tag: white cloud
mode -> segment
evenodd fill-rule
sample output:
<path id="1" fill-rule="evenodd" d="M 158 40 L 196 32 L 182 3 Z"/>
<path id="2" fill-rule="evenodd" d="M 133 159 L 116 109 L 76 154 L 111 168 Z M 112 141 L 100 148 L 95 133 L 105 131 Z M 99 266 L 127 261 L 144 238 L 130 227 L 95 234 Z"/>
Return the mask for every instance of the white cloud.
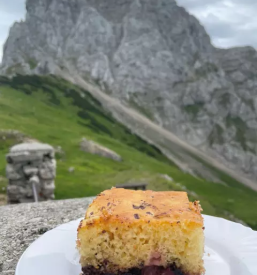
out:
<path id="1" fill-rule="evenodd" d="M 257 8 L 257 0 L 182 0 L 177 0 L 178 4 L 185 7 L 189 12 L 197 17 L 204 26 L 211 37 L 214 45 L 218 47 L 223 47 L 242 46 L 249 45 L 257 47 L 257 38 L 256 34 L 257 30 L 257 20 L 256 16 Z"/>

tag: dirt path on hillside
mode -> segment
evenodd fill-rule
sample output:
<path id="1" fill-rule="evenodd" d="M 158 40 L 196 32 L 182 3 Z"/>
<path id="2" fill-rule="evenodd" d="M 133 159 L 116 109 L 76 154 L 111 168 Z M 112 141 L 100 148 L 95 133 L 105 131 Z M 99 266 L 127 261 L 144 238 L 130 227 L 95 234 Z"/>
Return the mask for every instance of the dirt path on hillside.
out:
<path id="1" fill-rule="evenodd" d="M 184 151 L 184 154 L 188 153 L 197 157 L 208 163 L 214 167 L 224 172 L 257 192 L 257 184 L 253 181 L 242 176 L 238 172 L 234 171 L 218 161 L 180 139 L 169 131 L 154 123 L 144 116 L 140 114 L 133 109 L 131 109 L 123 105 L 116 99 L 111 97 L 104 93 L 98 88 L 78 77 L 73 78 L 68 75 L 61 75 L 68 80 L 80 86 L 91 93 L 95 98 L 99 100 L 106 109 L 119 121 L 126 125 L 131 131 L 140 136 L 157 147 L 174 161 L 174 150 L 177 152 Z M 177 161 L 184 171 L 191 167 L 184 161 L 177 159 Z M 188 156 L 184 155 L 184 160 Z M 198 168 L 203 169 L 202 165 Z"/>

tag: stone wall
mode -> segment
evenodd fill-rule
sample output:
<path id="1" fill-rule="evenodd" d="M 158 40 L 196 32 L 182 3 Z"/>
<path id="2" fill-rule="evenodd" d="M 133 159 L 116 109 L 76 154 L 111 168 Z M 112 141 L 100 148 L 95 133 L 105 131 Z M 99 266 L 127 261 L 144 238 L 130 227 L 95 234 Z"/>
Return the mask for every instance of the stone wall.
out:
<path id="1" fill-rule="evenodd" d="M 6 157 L 7 162 L 6 171 L 6 175 L 8 179 L 8 185 L 7 189 L 8 201 L 10 203 L 20 203 L 38 201 L 49 200 L 54 199 L 54 192 L 55 188 L 54 179 L 56 175 L 56 162 L 54 158 L 54 149 L 50 145 L 38 143 L 22 143 L 11 148 L 9 153 Z"/>

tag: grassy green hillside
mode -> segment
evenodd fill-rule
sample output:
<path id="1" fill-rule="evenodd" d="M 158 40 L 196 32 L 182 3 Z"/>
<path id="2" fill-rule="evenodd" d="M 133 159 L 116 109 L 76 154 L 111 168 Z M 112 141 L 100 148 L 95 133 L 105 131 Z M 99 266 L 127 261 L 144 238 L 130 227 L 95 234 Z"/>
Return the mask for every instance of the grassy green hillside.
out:
<path id="1" fill-rule="evenodd" d="M 52 145 L 62 147 L 64 154 L 57 154 L 58 164 L 56 183 L 56 198 L 60 199 L 90 196 L 95 195 L 101 191 L 112 186 L 129 181 L 146 181 L 150 184 L 149 188 L 156 190 L 185 190 L 189 192 L 190 198 L 200 200 L 206 214 L 220 216 L 235 220 L 240 219 L 257 230 L 257 218 L 256 211 L 257 207 L 256 192 L 251 190 L 236 182 L 228 176 L 223 177 L 224 184 L 209 182 L 203 179 L 194 177 L 183 173 L 156 148 L 133 134 L 104 111 L 100 103 L 93 98 L 89 93 L 66 81 L 52 76 L 45 77 L 33 76 L 18 76 L 10 80 L 4 77 L 0 77 L 0 192 L 6 184 L 5 175 L 5 156 L 10 146 L 18 142 L 17 136 L 4 134 L 7 129 L 15 129 L 27 136 Z M 122 156 L 123 161 L 119 163 L 97 156 L 82 152 L 79 145 L 83 137 L 93 140 L 113 150 Z M 167 174 L 175 181 L 168 181 L 159 174 Z M 73 166 L 75 170 L 72 174 L 67 170 Z"/>

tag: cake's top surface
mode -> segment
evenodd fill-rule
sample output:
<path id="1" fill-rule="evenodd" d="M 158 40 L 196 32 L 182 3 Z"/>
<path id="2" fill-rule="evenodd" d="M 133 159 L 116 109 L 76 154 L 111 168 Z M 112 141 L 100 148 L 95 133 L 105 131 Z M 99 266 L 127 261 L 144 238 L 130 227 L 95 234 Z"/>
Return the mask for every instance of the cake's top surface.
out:
<path id="1" fill-rule="evenodd" d="M 203 221 L 201 214 L 201 208 L 198 202 L 190 203 L 186 192 L 156 192 L 148 190 L 146 191 L 137 191 L 118 188 L 112 188 L 101 193 L 88 208 L 84 221 L 81 223 L 80 228 L 100 222 L 108 221 L 109 222 L 124 222 L 129 223 L 138 221 L 143 222 L 150 222 L 154 220 L 158 220 L 163 222 L 176 223 L 184 222 L 198 224 L 202 225 Z"/>

